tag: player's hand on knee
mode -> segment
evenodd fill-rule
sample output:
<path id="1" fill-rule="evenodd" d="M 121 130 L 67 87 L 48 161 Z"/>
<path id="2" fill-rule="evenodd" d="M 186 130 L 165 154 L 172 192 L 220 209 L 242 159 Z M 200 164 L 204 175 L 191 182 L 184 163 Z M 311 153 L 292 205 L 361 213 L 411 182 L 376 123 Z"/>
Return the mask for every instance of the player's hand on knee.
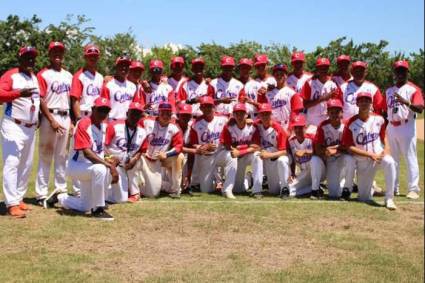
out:
<path id="1" fill-rule="evenodd" d="M 236 148 L 232 147 L 231 150 L 231 154 L 232 158 L 238 158 L 240 155 L 240 151 Z"/>
<path id="2" fill-rule="evenodd" d="M 111 166 L 110 169 L 110 173 L 112 178 L 111 183 L 112 184 L 113 184 L 117 183 L 119 179 L 119 175 L 117 170 L 115 166 Z"/>
<path id="3" fill-rule="evenodd" d="M 60 135 L 63 135 L 65 133 L 66 129 L 66 128 L 61 125 L 54 119 L 53 119 L 50 124 L 51 128 L 57 133 Z"/>

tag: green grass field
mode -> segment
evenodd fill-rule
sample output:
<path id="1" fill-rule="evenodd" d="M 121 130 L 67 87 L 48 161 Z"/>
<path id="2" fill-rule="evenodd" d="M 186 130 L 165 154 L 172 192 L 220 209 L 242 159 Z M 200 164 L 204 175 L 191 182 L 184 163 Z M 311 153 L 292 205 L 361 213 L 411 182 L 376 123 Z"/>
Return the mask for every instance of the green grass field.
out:
<path id="1" fill-rule="evenodd" d="M 155 282 L 424 282 L 424 215 L 423 194 L 419 201 L 408 201 L 403 196 L 395 198 L 399 209 L 393 213 L 382 207 L 368 205 L 356 202 L 316 201 L 297 199 L 286 201 L 271 197 L 256 201 L 246 196 L 241 196 L 235 201 L 225 200 L 219 195 L 203 195 L 198 197 L 185 196 L 180 200 L 172 200 L 166 197 L 155 200 L 143 200 L 135 204 L 114 205 L 109 209 L 116 219 L 110 223 L 99 222 L 84 216 L 65 212 L 60 209 L 45 210 L 34 206 L 26 219 L 13 219 L 5 215 L 4 205 L 0 210 L 0 244 L 2 255 L 0 259 L 0 282 L 125 282 L 132 281 Z M 418 142 L 418 150 L 421 172 L 420 188 L 424 188 L 424 142 Z M 404 164 L 401 171 L 401 195 L 405 195 L 406 173 Z M 27 198 L 34 197 L 35 163 Z M 376 177 L 379 185 L 383 186 L 383 177 L 381 173 Z M 376 198 L 378 203 L 383 203 L 383 198 Z"/>

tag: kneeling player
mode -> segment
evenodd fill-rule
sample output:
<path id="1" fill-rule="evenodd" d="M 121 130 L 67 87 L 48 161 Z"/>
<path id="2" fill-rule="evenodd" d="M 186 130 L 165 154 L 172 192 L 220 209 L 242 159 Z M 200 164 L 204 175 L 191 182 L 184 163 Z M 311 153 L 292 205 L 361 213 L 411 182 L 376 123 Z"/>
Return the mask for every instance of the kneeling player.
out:
<path id="1" fill-rule="evenodd" d="M 386 189 L 385 198 L 385 206 L 391 210 L 395 210 L 396 206 L 393 201 L 394 193 L 396 170 L 394 159 L 388 154 L 389 148 L 385 141 L 385 122 L 384 117 L 371 113 L 372 101 L 372 95 L 367 92 L 362 92 L 357 94 L 356 103 L 359 108 L 359 113 L 351 118 L 344 129 L 342 144 L 354 155 L 357 170 L 358 196 L 360 201 L 368 201 L 372 200 L 373 193 L 372 184 L 378 168 L 382 168 L 384 172 Z"/>

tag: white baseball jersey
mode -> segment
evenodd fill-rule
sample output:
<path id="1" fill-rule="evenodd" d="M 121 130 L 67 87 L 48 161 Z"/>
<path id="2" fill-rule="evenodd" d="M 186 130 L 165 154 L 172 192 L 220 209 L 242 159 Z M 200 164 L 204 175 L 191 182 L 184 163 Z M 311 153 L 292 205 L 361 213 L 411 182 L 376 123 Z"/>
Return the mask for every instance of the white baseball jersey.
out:
<path id="1" fill-rule="evenodd" d="M 209 96 L 213 97 L 214 93 L 214 90 L 211 85 L 207 84 L 204 79 L 199 85 L 195 80 L 187 80 L 183 83 L 179 89 L 178 96 L 178 101 L 187 101 L 204 96 Z M 202 114 L 199 103 L 194 103 L 196 104 L 192 104 L 192 114 L 195 116 L 201 116 Z"/>
<path id="2" fill-rule="evenodd" d="M 153 118 L 147 118 L 142 121 L 144 127 L 146 131 L 146 142 L 144 147 L 142 150 L 146 152 L 146 156 L 153 160 L 157 159 L 155 155 L 160 152 L 166 152 L 173 149 L 178 153 L 180 153 L 182 149 L 183 145 L 183 140 L 182 133 L 179 127 L 175 123 L 170 123 L 166 126 L 162 127 L 157 119 Z"/>
<path id="3" fill-rule="evenodd" d="M 396 85 L 391 87 L 386 90 L 386 104 L 388 116 L 388 120 L 391 122 L 396 122 L 414 119 L 416 114 L 410 110 L 408 106 L 396 101 L 395 97 L 395 93 L 398 93 L 400 96 L 414 104 L 423 106 L 424 102 L 422 92 L 420 88 L 414 84 L 409 82 L 398 88 Z"/>
<path id="4" fill-rule="evenodd" d="M 276 88 L 266 93 L 267 102 L 271 105 L 272 109 L 272 116 L 274 120 L 279 122 L 283 128 L 283 129 L 287 130 L 288 128 L 290 117 L 292 113 L 303 109 L 303 102 L 302 97 L 298 94 L 291 88 L 287 86 L 282 87 L 284 88 L 278 89 Z"/>
<path id="5" fill-rule="evenodd" d="M 327 147 L 341 144 L 343 131 L 344 129 L 344 123 L 340 122 L 342 123 L 336 128 L 334 128 L 331 124 L 329 119 L 328 119 L 324 121 L 318 126 L 315 138 L 315 143 L 323 145 Z"/>
<path id="6" fill-rule="evenodd" d="M 199 145 L 211 143 L 218 146 L 220 143 L 220 137 L 224 127 L 228 120 L 226 116 L 216 116 L 210 121 L 205 120 L 203 116 L 197 118 L 191 128 L 190 135 L 190 145 Z"/>
<path id="7" fill-rule="evenodd" d="M 111 109 L 109 113 L 109 119 L 125 119 L 129 106 L 132 101 L 139 101 L 136 85 L 129 80 L 125 80 L 121 82 L 114 78 L 109 81 L 105 83 L 102 89 L 101 96 L 109 99 L 111 103 Z"/>
<path id="8" fill-rule="evenodd" d="M 354 146 L 365 151 L 378 154 L 384 150 L 385 132 L 385 121 L 383 117 L 377 114 L 371 113 L 369 117 L 366 121 L 362 121 L 357 115 L 353 116 L 348 122 L 344 130 L 342 140 L 342 144 L 347 147 Z M 361 159 L 367 159 L 367 157 L 362 157 L 357 155 L 354 157 Z"/>
<path id="9" fill-rule="evenodd" d="M 43 97 L 49 109 L 69 110 L 70 106 L 70 92 L 72 80 L 72 74 L 64 69 L 57 71 L 51 68 L 43 68 L 37 75 L 38 80 L 40 88 L 40 96 Z"/>
<path id="10" fill-rule="evenodd" d="M 287 136 L 285 132 L 278 122 L 272 121 L 270 126 L 266 128 L 259 120 L 256 124 L 259 133 L 260 139 L 261 148 L 266 151 L 271 152 L 281 151 L 286 149 L 286 144 Z"/>
<path id="11" fill-rule="evenodd" d="M 311 159 L 311 155 L 306 156 L 298 157 L 295 153 L 300 150 L 307 150 L 312 151 L 313 147 L 314 137 L 305 134 L 303 142 L 300 143 L 296 137 L 297 136 L 293 136 L 288 140 L 288 144 L 287 146 L 289 150 L 289 152 L 292 158 L 300 169 L 303 170 L 307 169 L 310 166 L 309 163 Z"/>
<path id="12" fill-rule="evenodd" d="M 263 103 L 267 102 L 264 96 L 260 96 L 257 91 L 261 88 L 262 84 L 262 83 L 256 80 L 250 78 L 245 84 L 244 87 L 245 96 L 250 99 L 254 101 L 254 102 Z M 247 110 L 248 114 L 252 115 L 258 112 L 255 106 L 249 103 L 245 103 Z M 266 86 L 265 89 L 267 90 Z"/>
<path id="13" fill-rule="evenodd" d="M 85 149 L 90 148 L 95 154 L 101 158 L 104 158 L 105 142 L 107 124 L 104 122 L 102 122 L 100 128 L 99 128 L 91 122 L 91 117 L 87 116 L 78 121 L 74 135 L 74 147 L 70 156 L 74 161 L 78 161 L 82 162 L 91 163 L 91 161 L 85 158 L 84 154 L 82 150 Z"/>
<path id="14" fill-rule="evenodd" d="M 272 76 L 269 75 L 263 79 L 262 79 L 258 77 L 254 80 L 257 81 L 260 85 L 260 87 L 264 87 L 266 90 L 270 87 L 269 86 L 277 87 L 277 83 L 276 79 Z"/>
<path id="15" fill-rule="evenodd" d="M 255 125 L 251 124 L 250 125 L 246 124 L 244 128 L 240 129 L 235 122 L 233 125 L 226 125 L 224 126 L 220 140 L 221 144 L 222 144 L 229 148 L 234 147 L 241 149 L 247 148 L 251 144 L 255 144 L 260 145 L 260 138 L 259 133 Z"/>
<path id="16" fill-rule="evenodd" d="M 187 128 L 183 130 L 183 129 L 179 123 L 178 119 L 176 122 L 176 123 L 179 127 L 182 132 L 183 140 L 183 144 L 186 146 L 190 145 L 190 131 L 192 126 L 195 121 L 196 120 L 192 119 L 188 122 Z"/>
<path id="17" fill-rule="evenodd" d="M 354 80 L 351 80 L 342 84 L 340 88 L 339 98 L 343 104 L 343 116 L 345 121 L 350 118 L 354 115 L 358 114 L 358 108 L 356 104 L 356 98 L 358 93 L 363 92 L 367 92 L 372 94 L 373 104 L 373 111 L 377 113 L 381 113 L 383 106 L 383 98 L 381 93 L 378 87 L 372 83 L 368 81 L 364 81 L 359 87 Z"/>
<path id="18" fill-rule="evenodd" d="M 141 150 L 142 145 L 145 140 L 146 136 L 146 132 L 144 128 L 139 125 L 133 130 L 127 127 L 124 119 L 119 121 L 115 121 L 109 124 L 106 131 L 106 135 L 105 144 L 110 153 L 120 158 L 121 164 L 125 164 L 128 159 L 134 156 L 137 152 Z"/>
<path id="19" fill-rule="evenodd" d="M 162 82 L 158 84 L 152 81 L 149 84 L 152 90 L 151 93 L 145 93 L 145 97 L 144 99 L 146 104 L 150 104 L 150 107 L 146 112 L 151 115 L 157 116 L 158 114 L 158 107 L 161 102 L 168 102 L 172 105 L 174 110 L 175 104 L 175 94 L 172 87 L 167 83 Z"/>
<path id="20" fill-rule="evenodd" d="M 100 96 L 104 78 L 100 73 L 96 72 L 94 74 L 89 71 L 82 68 L 75 73 L 73 77 L 71 88 L 71 93 L 70 95 L 74 97 L 78 100 L 80 100 L 80 111 L 91 111 L 94 101 L 98 96 Z"/>
<path id="21" fill-rule="evenodd" d="M 31 124 L 36 123 L 37 124 L 40 104 L 40 91 L 37 78 L 32 72 L 30 75 L 20 72 L 18 68 L 14 68 L 4 73 L 0 80 L 0 102 L 8 102 L 4 107 L 4 115 L 10 118 L 19 120 L 22 122 Z M 31 97 L 20 97 L 20 89 L 24 88 L 35 88 Z"/>
<path id="22" fill-rule="evenodd" d="M 346 82 L 352 79 L 352 77 L 350 74 L 350 78 L 346 80 L 340 75 L 334 74 L 332 77 L 332 79 L 337 85 L 339 87 Z"/>
<path id="23" fill-rule="evenodd" d="M 178 93 L 180 87 L 187 79 L 186 77 L 182 76 L 180 80 L 178 80 L 178 81 L 171 76 L 169 76 L 167 81 L 170 86 L 171 86 L 175 93 Z"/>
<path id="24" fill-rule="evenodd" d="M 302 95 L 304 100 L 316 100 L 332 92 L 337 90 L 337 86 L 335 82 L 334 82 L 328 78 L 324 84 L 317 78 L 307 80 L 302 89 Z M 307 109 L 307 123 L 317 126 L 323 121 L 327 119 L 327 107 L 326 100 L 316 105 Z"/>
<path id="25" fill-rule="evenodd" d="M 234 100 L 227 104 L 221 103 L 216 106 L 216 112 L 218 113 L 227 115 L 232 113 L 234 105 L 245 96 L 243 84 L 239 80 L 232 78 L 227 82 L 220 77 L 219 78 L 213 79 L 210 84 L 214 90 L 214 99 L 230 98 Z"/>
<path id="26" fill-rule="evenodd" d="M 296 91 L 300 93 L 306 81 L 312 78 L 313 74 L 312 74 L 308 72 L 303 72 L 303 74 L 298 78 L 294 73 L 290 73 L 287 78 L 286 83 L 287 85 L 291 87 Z"/>

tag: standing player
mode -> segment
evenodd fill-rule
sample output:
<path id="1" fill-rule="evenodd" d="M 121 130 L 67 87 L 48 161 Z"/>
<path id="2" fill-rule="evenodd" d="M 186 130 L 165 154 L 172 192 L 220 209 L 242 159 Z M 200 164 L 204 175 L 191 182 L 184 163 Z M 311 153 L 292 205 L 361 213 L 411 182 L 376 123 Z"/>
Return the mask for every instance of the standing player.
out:
<path id="1" fill-rule="evenodd" d="M 224 167 L 225 175 L 226 177 L 222 193 L 226 197 L 231 199 L 235 198 L 232 192 L 235 179 L 237 160 L 231 156 L 231 152 L 220 146 L 220 136 L 227 121 L 227 117 L 214 115 L 214 108 L 215 104 L 213 99 L 209 96 L 205 96 L 200 99 L 200 105 L 203 115 L 196 120 L 191 129 L 190 136 L 190 140 L 192 147 L 196 149 L 195 162 L 199 170 L 198 174 L 201 192 L 205 192 L 210 193 L 214 191 L 213 183 L 214 175 L 218 166 Z"/>
<path id="2" fill-rule="evenodd" d="M 289 123 L 291 115 L 297 114 L 304 109 L 303 100 L 301 96 L 297 93 L 290 87 L 288 87 L 285 83 L 287 76 L 287 66 L 284 64 L 278 64 L 273 67 L 273 75 L 275 78 L 277 83 L 277 87 L 272 90 L 267 92 L 266 95 L 267 102 L 271 105 L 272 109 L 272 118 L 281 125 L 283 129 L 287 132 L 289 132 Z"/>
<path id="3" fill-rule="evenodd" d="M 293 88 L 296 92 L 300 93 L 306 81 L 312 77 L 313 76 L 311 73 L 304 71 L 305 56 L 303 52 L 301 52 L 297 51 L 292 54 L 291 58 L 291 62 L 293 69 L 292 73 L 290 73 L 287 79 L 287 85 Z"/>
<path id="4" fill-rule="evenodd" d="M 382 168 L 384 172 L 386 189 L 385 198 L 385 206 L 391 210 L 395 210 L 396 206 L 394 203 L 394 190 L 396 175 L 396 165 L 394 160 L 389 154 L 389 148 L 385 141 L 385 121 L 383 117 L 371 112 L 373 98 L 371 93 L 361 92 L 356 95 L 357 105 L 359 109 L 359 113 L 350 118 L 343 132 L 342 144 L 354 155 L 357 171 L 358 193 L 358 197 L 360 201 L 371 201 L 373 193 L 372 184 L 378 168 Z"/>
<path id="5" fill-rule="evenodd" d="M 66 209 L 71 209 L 82 212 L 86 212 L 91 211 L 91 215 L 96 219 L 110 221 L 115 219 L 105 211 L 105 199 L 109 186 L 118 182 L 119 176 L 116 167 L 117 163 L 115 159 L 108 161 L 104 159 L 105 151 L 105 139 L 106 125 L 105 121 L 110 110 L 110 101 L 105 98 L 99 97 L 95 100 L 90 116 L 82 118 L 77 124 L 74 136 L 74 147 L 68 165 L 67 174 L 73 179 L 79 179 L 81 193 L 80 197 L 72 196 L 65 193 L 59 194 L 57 198 L 61 206 Z"/>
<path id="6" fill-rule="evenodd" d="M 244 183 L 247 166 L 250 165 L 253 173 L 253 191 L 257 192 L 261 192 L 263 175 L 263 167 L 258 150 L 260 149 L 260 137 L 255 125 L 246 123 L 247 115 L 246 107 L 244 103 L 237 103 L 233 109 L 233 119 L 228 124 L 224 126 L 220 141 L 226 149 L 230 151 L 232 157 L 237 159 L 237 167 L 234 187 L 233 188 L 233 192 L 240 193 L 246 192 L 248 189 Z M 261 194 L 258 193 L 254 195 L 261 197 Z"/>
<path id="7" fill-rule="evenodd" d="M 267 91 L 269 91 L 275 88 L 276 86 L 276 82 L 273 76 L 268 73 L 267 68 L 269 61 L 268 56 L 265 54 L 256 54 L 254 57 L 254 64 L 256 72 L 255 79 L 255 80 L 259 82 L 262 88 L 263 88 Z"/>
<path id="8" fill-rule="evenodd" d="M 395 85 L 386 90 L 386 103 L 389 123 L 387 129 L 387 133 L 390 138 L 388 139 L 392 157 L 393 157 L 396 163 L 396 180 L 395 187 L 396 195 L 399 191 L 399 173 L 400 155 L 404 157 L 407 163 L 408 181 L 408 189 L 407 198 L 412 199 L 418 199 L 420 190 L 419 185 L 419 169 L 417 157 L 416 142 L 416 113 L 422 113 L 424 106 L 423 94 L 419 87 L 408 81 L 409 65 L 407 61 L 398 61 L 394 63 L 394 73 L 396 81 Z"/>
<path id="9" fill-rule="evenodd" d="M 233 77 L 233 71 L 235 66 L 235 62 L 233 57 L 227 56 L 223 56 L 220 63 L 222 71 L 221 75 L 217 78 L 212 80 L 210 83 L 214 90 L 214 98 L 216 105 L 217 103 L 216 109 L 217 113 L 224 115 L 230 115 L 232 111 L 234 105 L 239 101 L 244 101 L 245 96 L 244 87 L 242 83 L 234 78 Z"/>
<path id="10" fill-rule="evenodd" d="M 337 57 L 337 71 L 333 74 L 332 79 L 337 85 L 339 87 L 344 83 L 352 79 L 352 77 L 350 73 L 350 66 L 351 60 L 350 56 L 346 55 L 341 55 Z"/>
<path id="11" fill-rule="evenodd" d="M 38 204 L 45 206 L 44 201 L 48 194 L 48 188 L 52 159 L 54 159 L 54 182 L 56 191 L 67 192 L 66 175 L 66 165 L 68 154 L 67 144 L 69 139 L 69 135 L 72 134 L 70 114 L 70 91 L 72 80 L 72 74 L 62 68 L 65 47 L 62 42 L 50 42 L 48 50 L 50 65 L 46 68 L 42 69 L 37 75 L 40 88 L 40 109 L 42 114 L 40 124 L 39 147 L 39 153 L 38 174 L 35 187 L 36 195 Z"/>
<path id="12" fill-rule="evenodd" d="M 138 101 L 144 108 L 145 104 L 144 97 L 146 96 L 143 89 L 142 84 L 147 83 L 146 81 L 142 81 L 142 76 L 145 69 L 144 64 L 138 61 L 132 61 L 129 68 L 129 72 L 127 78 L 129 81 L 135 84 L 137 88 L 137 93 Z"/>
<path id="13" fill-rule="evenodd" d="M 331 98 L 335 98 L 338 93 L 337 85 L 331 79 L 328 74 L 330 63 L 329 58 L 318 58 L 316 62 L 316 68 L 317 74 L 313 77 L 305 82 L 304 86 L 302 88 L 302 94 L 304 101 L 304 106 L 307 110 L 307 124 L 312 125 L 317 127 L 321 122 L 327 119 L 327 115 L 326 102 Z"/>
<path id="14" fill-rule="evenodd" d="M 175 107 L 175 93 L 170 85 L 166 82 L 162 81 L 163 67 L 163 62 L 160 60 L 155 59 L 151 60 L 149 65 L 151 78 L 149 85 L 151 91 L 145 93 L 146 97 L 144 98 L 145 104 L 146 102 L 145 108 L 148 115 L 154 116 L 158 116 L 158 108 L 159 104 L 163 102 L 167 102 L 171 104 L 174 111 Z"/>
<path id="15" fill-rule="evenodd" d="M 267 178 L 268 184 L 268 192 L 273 195 L 289 195 L 288 183 L 287 183 L 289 175 L 289 160 L 287 155 L 286 146 L 287 137 L 285 132 L 280 125 L 280 124 L 272 120 L 272 109 L 269 103 L 261 104 L 258 109 L 259 120 L 257 123 L 257 128 L 259 132 L 261 143 L 260 157 L 262 161 L 263 165 L 259 165 L 259 169 L 264 168 L 264 173 Z M 257 194 L 261 196 L 261 188 L 255 187 L 254 186 L 253 191 L 254 198 Z"/>
<path id="16" fill-rule="evenodd" d="M 338 98 L 343 102 L 343 110 L 344 120 L 347 120 L 358 113 L 358 108 L 356 102 L 356 98 L 358 93 L 363 92 L 367 92 L 371 94 L 373 100 L 372 109 L 374 112 L 379 114 L 382 113 L 383 107 L 384 102 L 383 97 L 378 87 L 365 79 L 367 75 L 367 63 L 361 61 L 357 61 L 351 64 L 351 72 L 353 79 L 347 82 L 342 84 L 340 88 L 341 90 Z"/>
<path id="17" fill-rule="evenodd" d="M 163 102 L 158 105 L 159 116 L 156 118 L 148 118 L 143 121 L 143 125 L 146 131 L 146 142 L 143 148 L 144 154 L 141 159 L 142 165 L 142 172 L 145 184 L 141 191 L 142 195 L 148 197 L 155 197 L 159 196 L 161 190 L 168 192 L 170 197 L 175 198 L 180 197 L 180 191 L 183 161 L 184 157 L 181 153 L 183 145 L 183 140 L 182 133 L 177 125 L 171 122 L 173 105 L 167 102 Z M 170 182 L 165 182 L 161 174 L 163 167 L 170 178 Z"/>
<path id="18" fill-rule="evenodd" d="M 99 48 L 94 45 L 90 44 L 84 47 L 84 52 L 85 66 L 76 72 L 73 77 L 71 88 L 71 102 L 74 119 L 77 121 L 83 117 L 90 116 L 94 100 L 99 96 L 100 96 L 103 83 L 103 76 L 97 72 L 97 65 L 100 54 Z"/>
<path id="19" fill-rule="evenodd" d="M 171 75 L 168 78 L 168 83 L 173 89 L 173 91 L 177 94 L 179 89 L 181 85 L 187 78 L 183 75 L 184 67 L 185 62 L 183 57 L 178 56 L 172 58 L 170 66 L 171 71 Z"/>
<path id="20" fill-rule="evenodd" d="M 119 181 L 112 185 L 112 189 L 108 191 L 107 200 L 114 203 L 125 202 L 135 202 L 139 200 L 140 196 L 140 185 L 139 181 L 140 167 L 141 147 L 146 137 L 146 133 L 142 126 L 137 124 L 143 115 L 143 110 L 142 105 L 138 102 L 132 102 L 129 106 L 127 113 L 127 118 L 124 120 L 120 120 L 109 123 L 106 132 L 105 144 L 107 153 L 118 159 L 119 163 L 117 170 L 119 177 Z"/>
<path id="21" fill-rule="evenodd" d="M 129 68 L 131 61 L 129 57 L 125 56 L 121 56 L 116 59 L 115 68 L 115 74 L 113 78 L 109 81 L 105 83 L 102 89 L 101 96 L 106 98 L 111 101 L 111 110 L 109 113 L 109 120 L 124 120 L 129 106 L 132 101 L 138 102 L 139 100 L 136 85 L 127 79 Z"/>
<path id="22" fill-rule="evenodd" d="M 193 75 L 191 79 L 185 80 L 181 85 L 178 92 L 178 96 L 177 100 L 186 104 L 190 104 L 192 107 L 192 113 L 194 117 L 198 117 L 202 115 L 199 105 L 199 101 L 201 97 L 206 96 L 214 97 L 214 90 L 212 86 L 205 81 L 204 76 L 204 69 L 205 63 L 202 58 L 196 58 L 192 60 L 192 71 Z"/>
<path id="23" fill-rule="evenodd" d="M 36 126 L 38 122 L 39 104 L 40 104 L 39 85 L 36 77 L 33 71 L 37 54 L 37 50 L 33 47 L 21 47 L 18 54 L 19 67 L 8 70 L 0 79 L 0 102 L 5 103 L 4 107 L 4 114 L 1 124 L 0 130 L 2 138 L 3 170 L 3 191 L 5 198 L 5 202 L 9 215 L 18 218 L 24 218 L 29 209 L 27 205 L 23 202 L 23 198 L 27 190 L 33 159 Z"/>

